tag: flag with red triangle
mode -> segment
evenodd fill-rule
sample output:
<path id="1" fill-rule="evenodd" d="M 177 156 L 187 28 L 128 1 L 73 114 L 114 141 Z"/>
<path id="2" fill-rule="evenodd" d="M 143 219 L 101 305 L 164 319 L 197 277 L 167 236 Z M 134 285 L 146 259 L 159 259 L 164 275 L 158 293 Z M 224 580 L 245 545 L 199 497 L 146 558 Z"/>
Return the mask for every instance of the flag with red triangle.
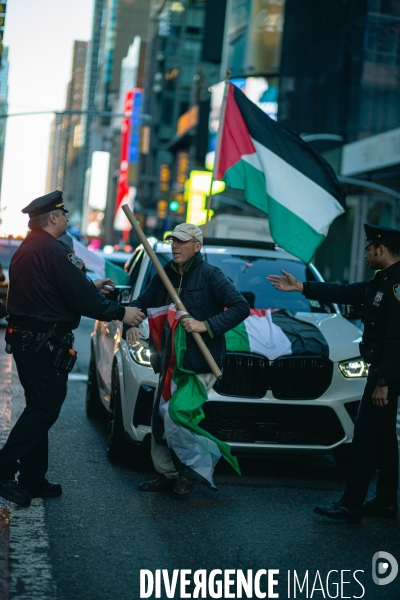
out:
<path id="1" fill-rule="evenodd" d="M 269 117 L 232 84 L 228 84 L 227 93 L 223 113 L 223 121 L 219 131 L 214 172 L 216 179 L 225 181 L 229 187 L 244 190 L 246 201 L 268 215 L 271 234 L 276 243 L 289 252 L 309 263 L 319 246 L 325 239 L 331 222 L 346 210 L 345 195 L 332 168 L 320 154 L 295 133 L 285 128 Z"/>

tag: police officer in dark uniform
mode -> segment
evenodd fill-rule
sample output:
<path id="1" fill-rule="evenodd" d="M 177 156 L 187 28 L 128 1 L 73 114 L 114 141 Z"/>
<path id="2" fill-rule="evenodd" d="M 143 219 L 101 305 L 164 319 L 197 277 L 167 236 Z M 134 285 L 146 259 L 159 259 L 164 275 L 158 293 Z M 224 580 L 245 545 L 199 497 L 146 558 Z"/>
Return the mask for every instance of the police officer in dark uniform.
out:
<path id="1" fill-rule="evenodd" d="M 284 291 L 301 291 L 307 298 L 330 302 L 349 304 L 364 304 L 363 317 L 364 331 L 359 353 L 370 366 L 367 381 L 355 423 L 351 460 L 345 491 L 341 500 L 330 505 L 316 507 L 315 512 L 320 515 L 355 523 L 361 522 L 362 515 L 397 518 L 397 494 L 399 470 L 398 442 L 396 432 L 396 423 L 398 400 L 400 393 L 400 232 L 390 228 L 366 225 L 366 259 L 369 267 L 377 272 L 371 281 L 349 284 L 310 282 L 302 283 L 283 270 L 284 276 L 267 276 L 276 289 Z M 373 469 L 377 463 L 379 471 L 375 499 L 365 502 Z"/>
<path id="2" fill-rule="evenodd" d="M 137 308 L 123 306 L 106 298 L 107 288 L 113 281 L 101 278 L 93 283 L 83 270 L 83 262 L 65 245 L 57 239 L 66 233 L 67 211 L 63 203 L 62 192 L 56 191 L 32 201 L 22 212 L 29 214 L 29 228 L 31 232 L 16 251 L 10 264 L 9 275 L 10 282 L 7 305 L 9 315 L 6 339 L 6 350 L 13 353 L 21 383 L 25 391 L 26 407 L 12 430 L 6 443 L 0 451 L 0 496 L 23 506 L 29 506 L 32 497 L 48 498 L 60 496 L 62 492 L 61 485 L 48 482 L 46 475 L 48 467 L 48 431 L 57 419 L 67 392 L 67 379 L 76 355 L 72 347 L 73 336 L 71 331 L 79 325 L 81 315 L 104 321 L 118 319 L 131 326 L 139 324 L 145 315 Z M 19 471 L 18 485 L 14 475 Z"/>

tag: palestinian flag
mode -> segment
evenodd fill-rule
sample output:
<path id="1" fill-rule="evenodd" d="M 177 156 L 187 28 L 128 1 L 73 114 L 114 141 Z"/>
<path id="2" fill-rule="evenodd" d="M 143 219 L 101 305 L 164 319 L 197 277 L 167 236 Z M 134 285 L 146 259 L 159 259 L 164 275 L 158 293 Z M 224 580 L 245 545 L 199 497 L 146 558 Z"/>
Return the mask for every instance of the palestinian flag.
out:
<path id="1" fill-rule="evenodd" d="M 201 428 L 199 424 L 204 417 L 202 406 L 208 398 L 206 388 L 196 374 L 183 368 L 183 361 L 186 348 L 186 332 L 180 320 L 189 314 L 178 310 L 173 304 L 148 311 L 150 334 L 153 342 L 162 359 L 162 368 L 158 393 L 154 407 L 153 424 L 153 434 L 159 444 L 165 443 L 170 450 L 175 467 L 180 474 L 196 479 L 214 489 L 213 475 L 214 467 L 222 455 L 240 475 L 240 471 L 236 458 L 231 455 L 229 444 L 220 441 Z"/>
<path id="2" fill-rule="evenodd" d="M 228 84 L 222 124 L 217 142 L 216 159 L 214 170 L 215 179 L 224 181 L 232 188 L 244 190 L 246 201 L 268 215 L 272 237 L 279 246 L 308 263 L 327 235 L 329 226 L 334 219 L 346 210 L 345 196 L 330 165 L 295 133 L 278 124 L 253 103 L 233 84 Z"/>
<path id="3" fill-rule="evenodd" d="M 284 310 L 251 309 L 250 316 L 238 326 L 225 334 L 226 339 L 227 351 L 234 352 L 245 352 L 258 354 L 264 356 L 270 360 L 274 360 L 278 357 L 292 355 L 305 355 L 329 356 L 329 346 L 319 329 L 314 325 L 301 320 L 295 317 L 294 313 Z"/>
<path id="4" fill-rule="evenodd" d="M 93 252 L 73 237 L 68 235 L 71 241 L 69 245 L 70 245 L 77 257 L 81 258 L 84 261 L 86 270 L 92 271 L 102 278 L 106 277 L 112 279 L 116 285 L 129 285 L 129 275 L 123 269 Z"/>

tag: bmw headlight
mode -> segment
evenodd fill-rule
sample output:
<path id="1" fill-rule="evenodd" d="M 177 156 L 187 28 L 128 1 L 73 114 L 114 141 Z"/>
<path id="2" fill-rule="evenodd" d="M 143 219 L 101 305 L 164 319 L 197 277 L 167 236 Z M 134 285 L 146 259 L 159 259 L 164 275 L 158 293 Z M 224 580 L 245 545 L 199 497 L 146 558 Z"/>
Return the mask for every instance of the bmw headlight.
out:
<path id="1" fill-rule="evenodd" d="M 143 366 L 151 367 L 150 358 L 150 349 L 146 346 L 145 346 L 140 343 L 130 346 L 130 353 L 134 361 L 139 364 Z"/>
<path id="2" fill-rule="evenodd" d="M 344 361 L 339 363 L 339 369 L 343 376 L 347 378 L 352 378 L 367 377 L 368 373 L 368 364 L 360 357 Z"/>

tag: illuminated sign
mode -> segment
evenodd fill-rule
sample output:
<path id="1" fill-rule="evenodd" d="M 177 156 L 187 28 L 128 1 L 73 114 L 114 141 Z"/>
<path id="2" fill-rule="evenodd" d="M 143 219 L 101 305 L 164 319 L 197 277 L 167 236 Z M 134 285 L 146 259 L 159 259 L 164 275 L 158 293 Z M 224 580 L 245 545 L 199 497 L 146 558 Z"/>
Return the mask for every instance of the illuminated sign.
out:
<path id="1" fill-rule="evenodd" d="M 195 106 L 191 107 L 188 111 L 179 117 L 177 124 L 177 135 L 181 135 L 193 127 L 197 125 L 198 119 L 199 108 L 196 104 Z"/>
<path id="2" fill-rule="evenodd" d="M 142 111 L 143 89 L 135 89 L 133 92 L 130 126 L 130 133 L 128 149 L 128 183 L 133 186 L 136 182 L 136 172 L 139 154 L 141 139 L 141 131 L 140 133 L 141 121 L 140 117 Z"/>
<path id="3" fill-rule="evenodd" d="M 207 218 L 207 211 L 206 206 L 212 179 L 212 174 L 207 171 L 197 171 L 195 170 L 190 172 L 190 177 L 187 183 L 185 192 L 187 199 L 187 212 L 186 221 L 196 225 L 201 225 L 205 223 Z M 220 181 L 214 181 L 211 192 L 213 195 L 221 192 L 225 189 L 225 183 Z M 211 209 L 208 216 L 212 217 L 214 213 Z"/>

